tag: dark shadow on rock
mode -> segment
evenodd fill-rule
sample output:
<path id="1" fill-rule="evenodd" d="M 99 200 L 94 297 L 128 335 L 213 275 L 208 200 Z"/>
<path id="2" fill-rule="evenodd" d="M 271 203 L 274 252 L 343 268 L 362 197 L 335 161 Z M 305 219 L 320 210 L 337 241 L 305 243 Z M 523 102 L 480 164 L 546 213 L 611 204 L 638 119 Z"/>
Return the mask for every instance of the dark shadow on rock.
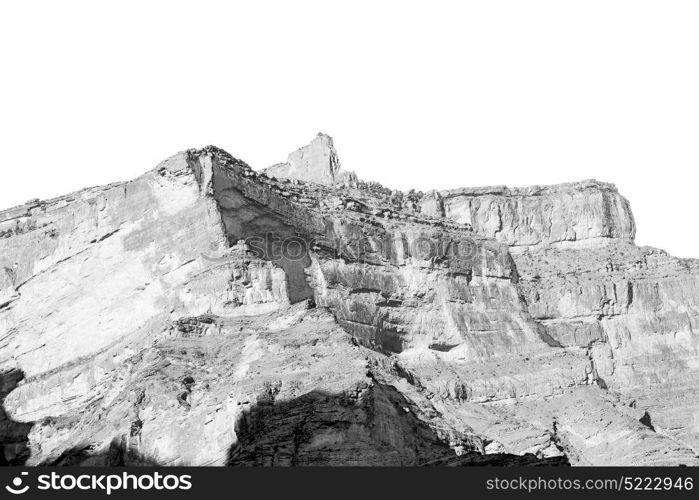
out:
<path id="1" fill-rule="evenodd" d="M 474 452 L 457 456 L 438 434 L 415 415 L 413 405 L 391 386 L 376 383 L 355 391 L 332 394 L 319 391 L 313 391 L 289 401 L 279 402 L 263 395 L 256 404 L 242 414 L 235 427 L 238 440 L 229 450 L 227 463 L 231 466 L 460 466 L 483 465 L 503 466 L 518 465 L 569 465 L 567 458 L 542 459 L 532 455 L 484 455 Z"/>
<path id="2" fill-rule="evenodd" d="M 107 450 L 99 451 L 95 451 L 96 447 L 91 445 L 71 448 L 63 452 L 58 458 L 38 464 L 41 466 L 50 466 L 54 467 L 71 466 L 95 466 L 100 467 L 143 466 L 162 466 L 157 461 L 142 454 L 127 445 L 124 437 L 114 439 Z"/>
<path id="3" fill-rule="evenodd" d="M 28 435 L 35 423 L 33 422 L 26 423 L 13 421 L 7 414 L 4 408 L 4 402 L 7 395 L 13 390 L 24 377 L 22 370 L 9 370 L 0 373 L 0 466 L 24 466 L 30 456 Z M 66 466 L 81 465 L 104 466 L 155 466 L 160 465 L 156 461 L 142 455 L 133 447 L 126 446 L 126 439 L 124 437 L 113 440 L 107 451 L 95 452 L 95 446 L 79 446 L 66 450 L 56 459 L 39 464 L 43 466 Z"/>
<path id="4" fill-rule="evenodd" d="M 284 222 L 274 210 L 247 197 L 228 180 L 221 169 L 214 169 L 214 198 L 218 204 L 221 217 L 229 244 L 233 245 L 240 240 L 245 240 L 253 254 L 257 257 L 274 263 L 285 271 L 287 278 L 287 291 L 291 302 L 295 303 L 312 298 L 315 294 L 308 283 L 305 269 L 312 264 L 309 253 L 309 238 L 300 236 L 294 227 Z"/>
<path id="5" fill-rule="evenodd" d="M 501 467 L 525 466 L 526 467 L 569 467 L 570 463 L 567 457 L 563 456 L 542 458 L 532 454 L 517 455 L 511 454 L 488 454 L 468 453 L 460 456 L 449 457 L 436 463 L 421 464 L 427 466 L 469 467 L 478 466 Z"/>
<path id="6" fill-rule="evenodd" d="M 11 419 L 7 414 L 4 407 L 4 402 L 7 395 L 16 388 L 17 384 L 24 378 L 24 373 L 20 370 L 9 370 L 0 373 L 0 466 L 21 466 L 25 464 L 30 455 L 28 443 L 28 435 L 34 424 L 30 423 L 17 422 Z"/>
<path id="7" fill-rule="evenodd" d="M 654 432 L 656 432 L 656 430 L 652 423 L 651 417 L 648 411 L 645 411 L 643 415 L 639 420 L 639 422 L 650 430 Z"/>

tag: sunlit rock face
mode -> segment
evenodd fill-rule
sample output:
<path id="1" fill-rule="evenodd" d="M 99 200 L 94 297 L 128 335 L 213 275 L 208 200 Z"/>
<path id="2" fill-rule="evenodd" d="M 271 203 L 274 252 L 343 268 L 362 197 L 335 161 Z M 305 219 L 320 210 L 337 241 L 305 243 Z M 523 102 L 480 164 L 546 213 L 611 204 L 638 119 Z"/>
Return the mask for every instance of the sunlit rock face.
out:
<path id="1" fill-rule="evenodd" d="M 424 212 L 438 212 L 453 220 L 470 223 L 475 231 L 509 244 L 519 278 L 519 287 L 528 312 L 543 328 L 551 343 L 566 349 L 577 347 L 588 351 L 596 381 L 602 387 L 624 397 L 628 405 L 649 411 L 654 432 L 671 438 L 695 451 L 699 448 L 699 397 L 694 380 L 699 369 L 699 338 L 695 333 L 699 320 L 699 260 L 675 258 L 658 249 L 634 246 L 635 226 L 629 204 L 612 185 L 592 181 L 548 187 L 464 189 L 426 195 L 421 207 Z"/>
<path id="2" fill-rule="evenodd" d="M 271 166 L 263 171 L 267 175 L 281 179 L 291 179 L 333 186 L 337 185 L 356 186 L 358 180 L 355 173 L 343 170 L 340 165 L 340 160 L 331 137 L 320 132 L 316 138 L 307 145 L 289 154 L 287 161 Z"/>
<path id="3" fill-rule="evenodd" d="M 629 207 L 613 186 L 592 181 L 551 187 L 466 189 L 440 193 L 399 193 L 341 171 L 331 138 L 321 134 L 283 163 L 259 173 L 215 146 L 178 153 L 134 181 L 97 188 L 0 212 L 0 371 L 13 375 L 4 393 L 3 458 L 7 463 L 50 464 L 280 465 L 575 464 L 696 465 L 699 428 L 696 388 L 699 267 L 696 261 L 675 259 L 660 250 L 633 246 L 634 224 Z"/>
<path id="4" fill-rule="evenodd" d="M 552 338 L 563 346 L 579 346 L 588 349 L 599 381 L 605 387 L 627 397 L 633 406 L 645 408 L 651 416 L 655 431 L 672 437 L 696 450 L 699 446 L 699 395 L 695 382 L 699 365 L 699 337 L 695 334 L 699 319 L 699 261 L 671 257 L 666 252 L 652 248 L 635 246 L 622 242 L 611 242 L 603 247 L 585 250 L 544 250 L 514 254 L 522 278 L 520 283 L 531 314 L 540 321 Z"/>
<path id="5" fill-rule="evenodd" d="M 427 193 L 420 201 L 421 211 L 471 225 L 475 232 L 516 247 L 541 246 L 554 246 L 565 247 L 575 245 L 594 246 L 601 239 L 617 239 L 632 242 L 635 235 L 635 225 L 628 201 L 619 194 L 615 186 L 591 180 L 582 182 L 549 186 L 534 186 L 523 188 L 509 188 L 502 186 L 457 189 L 446 191 Z"/>

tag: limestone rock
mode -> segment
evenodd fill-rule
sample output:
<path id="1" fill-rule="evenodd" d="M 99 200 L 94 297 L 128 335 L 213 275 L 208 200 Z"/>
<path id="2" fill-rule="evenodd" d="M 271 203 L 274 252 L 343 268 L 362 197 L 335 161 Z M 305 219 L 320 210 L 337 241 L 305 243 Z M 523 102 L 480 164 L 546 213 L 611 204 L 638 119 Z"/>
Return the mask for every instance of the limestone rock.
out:
<path id="1" fill-rule="evenodd" d="M 282 165 L 261 173 L 214 146 L 179 153 L 137 179 L 0 211 L 0 369 L 3 374 L 1 433 L 5 462 L 30 464 L 297 465 L 434 465 L 505 464 L 698 465 L 698 399 L 694 386 L 698 365 L 699 263 L 633 244 L 635 227 L 628 204 L 611 185 L 591 181 L 552 187 L 464 189 L 441 193 L 399 193 L 342 172 L 330 138 L 321 135 Z"/>
<path id="2" fill-rule="evenodd" d="M 456 189 L 447 191 L 427 193 L 420 201 L 421 210 L 428 214 L 441 216 L 472 225 L 475 232 L 498 240 L 513 246 L 563 246 L 584 243 L 588 246 L 610 238 L 633 242 L 635 235 L 635 224 L 628 201 L 620 195 L 614 185 L 591 180 L 574 183 L 551 186 L 535 186 L 524 188 L 508 188 L 504 186 Z"/>
<path id="3" fill-rule="evenodd" d="M 358 180 L 355 173 L 343 170 L 340 165 L 340 161 L 331 137 L 320 132 L 309 144 L 289 154 L 287 161 L 267 168 L 263 171 L 267 175 L 281 179 L 290 179 L 333 186 L 337 184 L 352 186 L 356 185 Z"/>

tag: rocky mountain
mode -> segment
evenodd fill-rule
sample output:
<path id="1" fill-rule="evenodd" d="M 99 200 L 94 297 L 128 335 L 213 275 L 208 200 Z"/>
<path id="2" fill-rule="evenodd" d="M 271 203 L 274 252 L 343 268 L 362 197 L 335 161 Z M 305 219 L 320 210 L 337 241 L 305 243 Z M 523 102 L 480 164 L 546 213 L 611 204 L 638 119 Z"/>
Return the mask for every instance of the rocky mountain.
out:
<path id="1" fill-rule="evenodd" d="M 333 186 L 337 185 L 356 186 L 359 181 L 355 173 L 343 170 L 340 165 L 340 160 L 331 137 L 320 132 L 308 145 L 290 153 L 286 162 L 274 165 L 263 170 L 266 175 L 281 179 L 291 179 Z"/>
<path id="2" fill-rule="evenodd" d="M 635 226 L 629 204 L 612 185 L 592 181 L 556 186 L 509 189 L 502 187 L 402 193 L 342 171 L 331 138 L 320 133 L 309 145 L 290 155 L 287 162 L 259 172 L 215 146 L 178 153 L 137 179 L 0 211 L 0 369 L 3 375 L 0 429 L 5 463 L 49 464 L 276 465 L 562 465 L 699 465 L 699 399 L 694 381 L 699 370 L 699 261 L 673 258 L 663 251 L 634 245 Z"/>

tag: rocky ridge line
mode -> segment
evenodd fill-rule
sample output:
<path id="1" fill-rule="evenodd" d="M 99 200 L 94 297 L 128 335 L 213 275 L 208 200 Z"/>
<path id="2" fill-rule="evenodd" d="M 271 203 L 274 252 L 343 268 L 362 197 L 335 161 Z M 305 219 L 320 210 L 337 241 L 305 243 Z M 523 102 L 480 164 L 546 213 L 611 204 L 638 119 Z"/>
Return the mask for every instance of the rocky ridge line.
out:
<path id="1" fill-rule="evenodd" d="M 401 465 L 525 461 L 607 464 L 696 464 L 695 395 L 691 382 L 696 369 L 696 264 L 632 245 L 634 226 L 628 203 L 609 186 L 596 183 L 526 190 L 460 190 L 448 199 L 443 218 L 424 203 L 434 194 L 397 193 L 371 183 L 335 182 L 334 146 L 320 138 L 307 164 L 328 186 L 254 172 L 245 163 L 214 147 L 179 153 L 137 180 L 0 212 L 0 266 L 0 365 L 25 377 L 3 402 L 10 420 L 28 423 L 29 463 L 300 464 L 356 463 Z M 305 259 L 291 259 L 250 244 L 269 235 L 314 242 Z M 418 242 L 439 241 L 438 249 L 425 255 Z M 469 247 L 467 258 L 452 249 Z"/>

